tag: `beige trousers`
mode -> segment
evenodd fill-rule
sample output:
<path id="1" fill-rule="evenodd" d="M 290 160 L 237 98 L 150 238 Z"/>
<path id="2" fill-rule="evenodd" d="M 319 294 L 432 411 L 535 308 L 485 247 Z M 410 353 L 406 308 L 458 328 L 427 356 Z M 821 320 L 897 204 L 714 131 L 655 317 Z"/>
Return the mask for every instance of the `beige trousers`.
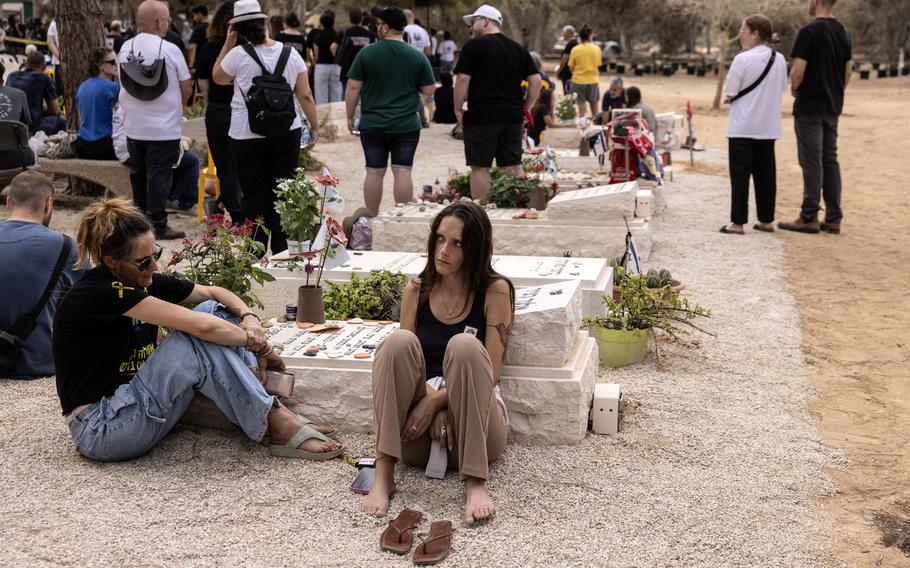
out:
<path id="1" fill-rule="evenodd" d="M 468 476 L 487 479 L 489 474 L 488 464 L 501 455 L 507 445 L 508 425 L 502 409 L 495 399 L 491 360 L 482 343 L 470 334 L 458 334 L 449 341 L 444 357 L 443 370 L 448 396 L 448 416 L 449 426 L 455 434 L 454 448 L 448 452 L 448 468 L 458 468 L 461 480 Z M 372 374 L 375 431 L 377 452 L 391 456 L 417 466 L 426 466 L 432 441 L 429 428 L 420 438 L 409 442 L 402 442 L 401 433 L 410 410 L 426 393 L 425 363 L 418 338 L 411 331 L 399 330 L 389 336 L 376 351 Z"/>

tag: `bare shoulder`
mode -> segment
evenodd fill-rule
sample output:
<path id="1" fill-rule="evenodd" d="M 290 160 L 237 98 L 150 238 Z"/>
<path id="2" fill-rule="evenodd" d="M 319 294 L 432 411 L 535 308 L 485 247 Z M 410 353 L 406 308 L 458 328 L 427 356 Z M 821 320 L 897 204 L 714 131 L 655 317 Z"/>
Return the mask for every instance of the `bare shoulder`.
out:
<path id="1" fill-rule="evenodd" d="M 510 296 L 510 282 L 505 278 L 497 278 L 491 282 L 487 290 L 487 295 L 488 297 L 501 295 L 507 298 Z"/>

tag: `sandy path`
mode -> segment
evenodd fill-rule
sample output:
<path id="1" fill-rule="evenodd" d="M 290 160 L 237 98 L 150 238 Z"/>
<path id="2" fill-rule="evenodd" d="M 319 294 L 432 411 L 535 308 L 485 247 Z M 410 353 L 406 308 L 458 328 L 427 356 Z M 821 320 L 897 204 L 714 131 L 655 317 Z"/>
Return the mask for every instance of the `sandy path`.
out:
<path id="1" fill-rule="evenodd" d="M 910 271 L 906 220 L 910 211 L 907 193 L 906 167 L 910 160 L 910 148 L 905 141 L 910 125 L 910 78 L 860 81 L 856 75 L 847 91 L 845 111 L 839 126 L 839 155 L 843 179 L 844 233 L 838 237 L 777 233 L 787 255 L 790 281 L 798 300 L 809 379 L 822 392 L 811 409 L 827 442 L 845 448 L 851 467 L 831 470 L 841 490 L 819 503 L 829 522 L 830 538 L 839 556 L 852 566 L 910 566 L 910 560 L 895 548 L 885 548 L 872 518 L 881 510 L 908 519 L 900 505 L 910 499 L 910 448 L 906 432 L 910 431 L 910 387 L 907 383 L 908 342 L 905 334 L 910 327 L 910 300 L 902 291 Z M 725 150 L 726 113 L 714 113 L 708 110 L 713 96 L 713 82 L 687 78 L 672 81 L 652 78 L 637 82 L 656 109 L 683 108 L 688 97 L 696 107 L 699 142 Z M 797 216 L 802 193 L 802 180 L 797 158 L 792 119 L 788 114 L 793 99 L 784 97 L 783 139 L 777 143 L 778 187 L 778 220 L 792 220 Z M 726 176 L 726 164 L 706 163 L 697 156 L 699 170 Z M 718 218 L 718 227 L 728 219 Z"/>

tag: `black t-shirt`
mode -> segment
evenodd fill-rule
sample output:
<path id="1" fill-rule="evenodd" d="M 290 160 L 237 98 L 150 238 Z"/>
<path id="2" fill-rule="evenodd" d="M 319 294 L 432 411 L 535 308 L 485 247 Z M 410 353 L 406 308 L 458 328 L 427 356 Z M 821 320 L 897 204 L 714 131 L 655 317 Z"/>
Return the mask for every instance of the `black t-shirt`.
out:
<path id="1" fill-rule="evenodd" d="M 368 29 L 361 26 L 352 26 L 346 30 L 338 40 L 339 44 L 338 48 L 340 56 L 339 64 L 341 67 L 341 78 L 346 80 L 346 74 L 356 56 L 362 48 L 378 40 L 377 35 Z"/>
<path id="2" fill-rule="evenodd" d="M 334 56 L 331 51 L 330 46 L 335 43 L 340 39 L 334 30 L 321 30 L 314 36 L 313 45 L 318 47 L 318 57 L 316 61 L 317 64 L 334 64 Z"/>
<path id="3" fill-rule="evenodd" d="M 541 104 L 536 107 L 533 116 L 534 122 L 533 126 L 529 126 L 529 135 L 534 142 L 536 146 L 540 146 L 540 136 L 547 128 L 545 117 L 549 115 L 551 111 L 548 106 Z"/>
<path id="4" fill-rule="evenodd" d="M 208 93 L 208 102 L 211 103 L 230 105 L 233 95 L 233 85 L 219 85 L 212 80 L 212 74 L 214 65 L 221 50 L 224 45 L 214 44 L 208 41 L 197 52 L 196 75 L 197 79 L 208 81 L 209 88 Z"/>
<path id="5" fill-rule="evenodd" d="M 171 303 L 184 302 L 195 286 L 190 282 L 158 274 L 154 274 L 152 286 L 144 289 L 120 282 L 106 267 L 100 266 L 89 271 L 69 291 L 58 306 L 53 325 L 53 352 L 57 374 L 56 384 L 64 415 L 79 406 L 96 402 L 103 397 L 112 395 L 119 385 L 128 383 L 157 346 L 158 327 L 122 315 L 150 295 Z"/>
<path id="6" fill-rule="evenodd" d="M 571 80 L 572 72 L 568 65 L 568 60 L 565 65 L 559 69 L 558 78 L 563 81 Z M 579 44 L 578 40 L 574 38 L 568 42 L 563 50 L 562 55 L 570 55 L 572 48 Z"/>
<path id="7" fill-rule="evenodd" d="M 514 124 L 523 122 L 522 108 L 524 103 L 521 82 L 528 77 L 538 72 L 528 51 L 512 40 L 500 33 L 484 35 L 470 40 L 463 46 L 457 65 L 454 70 L 454 74 L 465 74 L 471 77 L 468 89 L 468 110 L 464 116 L 464 124 Z"/>
<path id="8" fill-rule="evenodd" d="M 163 39 L 166 41 L 168 41 L 176 46 L 180 49 L 181 53 L 185 51 L 185 46 L 182 39 L 180 35 L 177 31 L 170 27 L 167 31 Z"/>
<path id="9" fill-rule="evenodd" d="M 282 44 L 287 45 L 295 49 L 302 57 L 306 58 L 306 38 L 301 34 L 293 34 L 280 31 L 274 39 Z"/>
<path id="10" fill-rule="evenodd" d="M 790 57 L 807 60 L 804 78 L 798 89 L 793 109 L 793 114 L 814 116 L 836 116 L 842 113 L 845 84 L 846 63 L 852 59 L 851 41 L 843 24 L 834 18 L 817 18 L 802 28 L 797 35 Z"/>
<path id="11" fill-rule="evenodd" d="M 194 59 L 192 63 L 193 67 L 197 67 L 200 55 L 200 50 L 207 42 L 207 31 L 210 23 L 202 22 L 194 27 L 189 40 L 188 44 L 195 44 L 196 48 Z"/>

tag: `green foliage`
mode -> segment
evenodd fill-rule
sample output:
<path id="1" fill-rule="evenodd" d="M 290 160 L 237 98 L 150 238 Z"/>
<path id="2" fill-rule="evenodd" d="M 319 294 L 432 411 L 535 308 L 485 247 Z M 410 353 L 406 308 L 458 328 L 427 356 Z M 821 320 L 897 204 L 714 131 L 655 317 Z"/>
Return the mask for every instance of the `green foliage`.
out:
<path id="1" fill-rule="evenodd" d="M 298 166 L 305 171 L 310 172 L 320 172 L 324 166 L 324 163 L 319 160 L 313 155 L 309 149 L 301 149 L 299 156 Z"/>
<path id="2" fill-rule="evenodd" d="M 279 180 L 276 189 L 275 209 L 279 213 L 281 226 L 290 239 L 302 242 L 314 239 L 321 221 L 320 210 L 321 195 L 314 180 L 306 179 L 306 172 L 304 168 L 298 167 L 295 171 L 294 177 Z"/>
<path id="3" fill-rule="evenodd" d="M 523 208 L 528 207 L 531 191 L 536 189 L 543 190 L 546 203 L 556 193 L 542 185 L 538 178 L 527 178 L 504 173 L 500 173 L 496 176 L 491 176 L 491 187 L 485 198 L 484 203 L 494 203 L 497 207 L 510 208 Z"/>
<path id="4" fill-rule="evenodd" d="M 562 98 L 557 104 L 554 110 L 554 113 L 557 118 L 562 121 L 574 120 L 577 116 L 577 95 L 574 93 L 570 93 Z"/>
<path id="5" fill-rule="evenodd" d="M 614 300 L 610 294 L 604 295 L 602 299 L 607 308 L 607 314 L 598 316 L 584 318 L 583 323 L 584 327 L 601 327 L 618 330 L 647 329 L 660 329 L 675 337 L 679 334 L 688 332 L 693 329 L 711 335 L 711 333 L 697 326 L 692 320 L 701 317 L 711 317 L 711 311 L 686 299 L 682 299 L 672 288 L 667 287 L 657 290 L 648 288 L 645 277 L 639 276 L 626 276 L 621 280 L 619 301 Z"/>
<path id="6" fill-rule="evenodd" d="M 325 316 L 330 319 L 347 319 L 356 317 L 373 320 L 397 320 L 399 316 L 399 309 L 402 293 L 409 279 L 403 274 L 385 270 L 378 272 L 374 272 L 361 279 L 352 273 L 351 282 L 341 284 L 331 283 L 324 296 Z"/>
<path id="7" fill-rule="evenodd" d="M 205 117 L 205 106 L 201 104 L 193 104 L 195 105 L 188 106 L 184 108 L 183 117 L 189 120 Z"/>
<path id="8" fill-rule="evenodd" d="M 259 258 L 264 251 L 264 245 L 252 238 L 254 231 L 267 231 L 264 227 L 248 220 L 242 225 L 233 225 L 221 215 L 212 215 L 206 218 L 206 231 L 199 241 L 184 238 L 182 250 L 174 253 L 166 267 L 166 273 L 175 275 L 201 285 L 222 287 L 234 293 L 248 305 L 263 308 L 263 304 L 256 295 L 250 292 L 253 282 L 260 284 L 274 281 L 275 277 L 259 267 Z"/>
<path id="9" fill-rule="evenodd" d="M 458 174 L 453 170 L 449 172 L 452 176 L 446 183 L 446 187 L 448 188 L 450 193 L 454 191 L 460 196 L 471 197 L 470 182 L 470 173 Z"/>

